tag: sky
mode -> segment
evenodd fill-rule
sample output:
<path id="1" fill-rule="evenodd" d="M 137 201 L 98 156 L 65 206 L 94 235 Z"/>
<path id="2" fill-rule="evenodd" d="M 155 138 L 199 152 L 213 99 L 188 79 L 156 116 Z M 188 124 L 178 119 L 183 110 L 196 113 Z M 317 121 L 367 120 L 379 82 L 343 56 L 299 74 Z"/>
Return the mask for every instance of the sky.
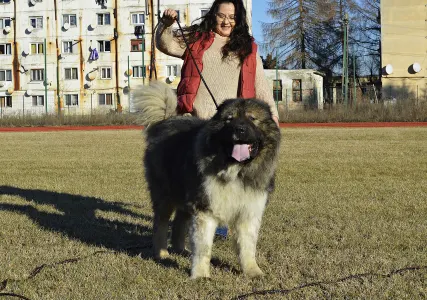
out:
<path id="1" fill-rule="evenodd" d="M 266 12 L 267 10 L 268 5 L 266 0 L 253 0 L 252 3 L 252 25 L 253 35 L 255 39 L 257 42 L 261 42 L 263 39 L 263 37 L 261 25 L 260 21 L 267 22 L 272 19 L 268 17 Z"/>

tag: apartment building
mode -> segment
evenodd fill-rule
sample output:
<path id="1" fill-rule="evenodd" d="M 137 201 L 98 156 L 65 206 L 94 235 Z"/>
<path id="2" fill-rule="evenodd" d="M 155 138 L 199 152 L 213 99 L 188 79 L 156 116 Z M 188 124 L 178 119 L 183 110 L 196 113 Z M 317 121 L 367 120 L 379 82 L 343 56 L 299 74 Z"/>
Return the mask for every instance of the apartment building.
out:
<path id="1" fill-rule="evenodd" d="M 167 7 L 173 8 L 179 11 L 180 24 L 187 25 L 200 17 L 212 4 L 213 0 L 109 0 L 0 0 L 0 106 L 2 114 L 28 114 L 55 113 L 59 111 L 66 113 L 85 113 L 99 111 L 125 111 L 130 110 L 129 87 L 147 83 L 152 78 L 168 82 L 174 89 L 179 81 L 182 60 L 167 56 L 152 48 L 152 38 L 153 30 L 158 22 L 158 16 Z M 245 4 L 250 18 L 253 0 L 245 0 Z"/>

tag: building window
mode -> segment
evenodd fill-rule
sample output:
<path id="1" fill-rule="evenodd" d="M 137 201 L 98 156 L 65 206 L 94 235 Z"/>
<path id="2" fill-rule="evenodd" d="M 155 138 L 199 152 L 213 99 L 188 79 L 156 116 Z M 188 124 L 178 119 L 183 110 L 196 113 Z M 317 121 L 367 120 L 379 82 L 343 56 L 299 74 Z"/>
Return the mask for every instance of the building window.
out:
<path id="1" fill-rule="evenodd" d="M 134 39 L 132 40 L 131 41 L 131 51 L 134 52 L 140 52 L 144 50 L 145 52 L 145 46 L 142 39 Z"/>
<path id="2" fill-rule="evenodd" d="M 78 68 L 66 68 L 64 69 L 65 73 L 65 79 L 68 80 L 74 80 L 78 79 Z"/>
<path id="3" fill-rule="evenodd" d="M 33 28 L 38 29 L 44 28 L 43 27 L 43 17 L 32 17 L 28 18 L 30 19 L 30 24 Z"/>
<path id="4" fill-rule="evenodd" d="M 101 67 L 101 79 L 111 79 L 111 75 L 112 71 L 111 67 Z"/>
<path id="5" fill-rule="evenodd" d="M 44 79 L 44 69 L 31 69 L 30 75 L 31 79 L 31 81 L 43 81 Z"/>
<path id="6" fill-rule="evenodd" d="M 138 24 L 144 24 L 145 22 L 145 17 L 144 13 L 132 13 L 131 16 L 131 24 L 137 25 Z"/>
<path id="7" fill-rule="evenodd" d="M 70 27 L 77 27 L 77 19 L 75 14 L 64 14 L 63 17 L 63 25 L 67 23 L 69 23 Z"/>
<path id="8" fill-rule="evenodd" d="M 9 43 L 5 44 L 0 44 L 0 55 L 11 55 L 11 44 Z"/>
<path id="9" fill-rule="evenodd" d="M 167 65 L 166 68 L 166 76 L 178 76 L 178 74 L 179 66 L 177 65 Z"/>
<path id="10" fill-rule="evenodd" d="M 31 49 L 31 54 L 43 54 L 44 52 L 44 43 L 31 43 L 30 47 Z"/>
<path id="11" fill-rule="evenodd" d="M 111 105 L 113 104 L 112 99 L 112 94 L 110 93 L 108 94 L 100 94 L 98 95 L 99 105 Z"/>
<path id="12" fill-rule="evenodd" d="M 0 18 L 0 29 L 3 29 L 8 26 L 11 26 L 11 19 L 9 18 Z"/>
<path id="13" fill-rule="evenodd" d="M 134 29 L 134 33 L 137 39 L 142 39 L 144 35 L 145 32 L 144 25 L 136 25 Z"/>
<path id="14" fill-rule="evenodd" d="M 273 80 L 273 96 L 275 101 L 282 101 L 282 80 Z"/>
<path id="15" fill-rule="evenodd" d="M 63 41 L 63 53 L 74 53 L 75 51 L 75 43 L 74 45 L 73 41 Z"/>
<path id="16" fill-rule="evenodd" d="M 141 78 L 146 77 L 146 70 L 147 66 L 146 65 L 143 69 L 143 66 L 133 66 L 132 70 L 134 79 L 135 78 Z"/>
<path id="17" fill-rule="evenodd" d="M 12 70 L 2 69 L 4 70 L 0 70 L 0 81 L 12 81 Z"/>
<path id="18" fill-rule="evenodd" d="M 0 99 L 0 103 L 1 107 L 10 107 L 11 109 L 12 105 L 12 96 L 1 96 Z"/>
<path id="19" fill-rule="evenodd" d="M 98 25 L 109 25 L 111 24 L 110 17 L 110 13 L 100 13 L 98 14 L 97 15 Z"/>
<path id="20" fill-rule="evenodd" d="M 10 3 L 10 0 L 0 0 L 0 3 Z"/>
<path id="21" fill-rule="evenodd" d="M 78 94 L 66 94 L 64 95 L 65 101 L 65 105 L 68 106 L 78 106 Z"/>
<path id="22" fill-rule="evenodd" d="M 32 96 L 32 105 L 35 106 L 44 106 L 44 96 Z"/>
<path id="23" fill-rule="evenodd" d="M 302 102 L 302 84 L 301 79 L 293 79 L 292 82 L 292 100 L 295 102 Z"/>
<path id="24" fill-rule="evenodd" d="M 111 42 L 109 41 L 98 41 L 98 44 L 99 52 L 111 52 Z"/>
<path id="25" fill-rule="evenodd" d="M 203 17 L 209 12 L 209 9 L 201 9 L 200 12 L 200 16 Z"/>

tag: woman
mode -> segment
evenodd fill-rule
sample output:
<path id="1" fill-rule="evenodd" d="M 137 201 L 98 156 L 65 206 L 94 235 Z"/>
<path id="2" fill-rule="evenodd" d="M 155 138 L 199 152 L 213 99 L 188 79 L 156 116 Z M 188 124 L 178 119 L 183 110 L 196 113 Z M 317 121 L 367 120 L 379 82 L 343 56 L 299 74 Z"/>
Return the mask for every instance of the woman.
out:
<path id="1" fill-rule="evenodd" d="M 278 125 L 278 113 L 273 99 L 272 84 L 268 84 L 264 74 L 262 61 L 257 51 L 257 46 L 249 33 L 249 27 L 247 23 L 246 10 L 241 0 L 215 0 L 207 14 L 200 18 L 202 22 L 182 29 L 184 33 L 172 30 L 171 26 L 175 21 L 178 13 L 171 9 L 166 9 L 163 14 L 162 21 L 156 33 L 156 43 L 159 50 L 168 55 L 184 59 L 181 75 L 181 80 L 177 88 L 178 100 L 178 109 L 181 114 L 190 113 L 200 118 L 211 118 L 215 113 L 216 107 L 207 89 L 201 81 L 194 63 L 183 42 L 182 33 L 187 38 L 198 66 L 210 90 L 219 104 L 226 99 L 239 97 L 246 98 L 257 98 L 266 102 L 270 105 L 274 120 Z"/>

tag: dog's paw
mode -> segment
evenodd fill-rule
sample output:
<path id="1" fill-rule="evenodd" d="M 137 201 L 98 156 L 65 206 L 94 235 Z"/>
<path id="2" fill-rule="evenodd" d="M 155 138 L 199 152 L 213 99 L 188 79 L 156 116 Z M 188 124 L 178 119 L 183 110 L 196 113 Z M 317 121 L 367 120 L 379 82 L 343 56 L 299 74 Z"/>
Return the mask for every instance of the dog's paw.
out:
<path id="1" fill-rule="evenodd" d="M 249 277 L 253 278 L 256 277 L 260 277 L 264 275 L 264 274 L 260 268 L 256 265 L 250 267 L 245 270 L 244 269 L 244 274 Z"/>
<path id="2" fill-rule="evenodd" d="M 210 278 L 210 272 L 209 267 L 203 266 L 204 267 L 198 266 L 200 267 L 196 267 L 192 268 L 191 273 L 191 279 L 204 278 Z"/>
<path id="3" fill-rule="evenodd" d="M 162 249 L 159 251 L 160 252 L 156 254 L 155 257 L 158 260 L 164 259 L 168 257 L 169 257 L 169 253 L 168 250 L 164 249 Z"/>
<path id="4" fill-rule="evenodd" d="M 172 253 L 180 255 L 186 257 L 191 257 L 191 251 L 190 251 L 187 249 L 186 248 L 182 249 L 178 249 L 172 248 Z"/>
<path id="5" fill-rule="evenodd" d="M 190 278 L 193 280 L 201 278 L 204 278 L 209 279 L 210 277 L 209 271 L 207 274 L 194 274 L 192 273 Z"/>

